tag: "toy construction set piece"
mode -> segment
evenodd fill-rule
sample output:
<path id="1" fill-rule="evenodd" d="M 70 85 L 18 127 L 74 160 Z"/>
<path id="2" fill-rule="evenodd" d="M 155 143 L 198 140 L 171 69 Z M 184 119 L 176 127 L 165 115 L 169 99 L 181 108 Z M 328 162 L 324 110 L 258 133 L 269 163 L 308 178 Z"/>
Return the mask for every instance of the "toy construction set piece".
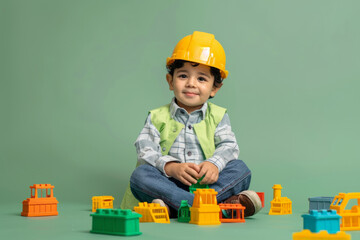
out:
<path id="1" fill-rule="evenodd" d="M 309 202 L 309 213 L 312 210 L 319 210 L 326 209 L 330 209 L 330 206 L 333 200 L 333 197 L 311 197 L 313 198 L 308 198 Z"/>
<path id="2" fill-rule="evenodd" d="M 360 192 L 356 192 L 354 193 L 340 193 L 336 196 L 334 197 L 333 201 L 330 206 L 330 209 L 334 210 L 342 217 L 340 225 L 340 230 L 345 231 L 356 230 L 360 230 Z M 347 205 L 348 205 L 350 200 L 356 200 L 357 204 L 357 205 L 352 206 L 351 209 L 346 209 Z"/>
<path id="3" fill-rule="evenodd" d="M 95 213 L 90 214 L 92 217 L 92 230 L 89 232 L 94 233 L 104 234 L 117 235 L 130 236 L 143 234 L 139 230 L 139 219 L 141 216 L 140 214 L 133 212 L 129 209 L 124 210 L 118 209 L 97 209 Z"/>
<path id="4" fill-rule="evenodd" d="M 321 231 L 318 233 L 313 233 L 309 230 L 303 230 L 303 231 L 295 233 L 293 233 L 293 240 L 351 240 L 351 235 L 348 234 L 344 232 L 339 232 L 335 234 L 330 234 L 326 231 L 325 230 Z"/>
<path id="5" fill-rule="evenodd" d="M 189 223 L 193 224 L 202 225 L 216 225 L 221 224 L 219 217 L 220 208 L 217 204 L 217 200 L 216 198 L 217 192 L 213 189 L 198 189 L 193 193 L 195 194 L 193 204 L 190 209 L 191 215 L 190 213 L 191 218 Z"/>
<path id="6" fill-rule="evenodd" d="M 224 223 L 229 222 L 245 222 L 244 215 L 245 207 L 240 204 L 226 204 L 221 203 L 219 206 L 221 211 L 220 212 L 219 217 L 220 222 Z"/>
<path id="7" fill-rule="evenodd" d="M 180 222 L 184 222 L 188 223 L 190 220 L 190 205 L 189 205 L 187 200 L 183 200 L 182 199 L 181 204 L 178 210 L 178 221 Z"/>
<path id="8" fill-rule="evenodd" d="M 198 189 L 209 189 L 209 186 L 206 184 L 200 184 L 200 183 L 203 179 L 205 176 L 206 175 L 202 176 L 202 177 L 198 179 L 196 184 L 192 184 L 189 188 L 189 192 L 193 193 Z"/>
<path id="9" fill-rule="evenodd" d="M 111 209 L 113 208 L 113 204 L 114 198 L 111 196 L 96 196 L 92 197 L 92 212 L 96 212 L 97 209 Z"/>
<path id="10" fill-rule="evenodd" d="M 292 202 L 289 198 L 285 197 L 281 197 L 281 190 L 282 188 L 280 184 L 275 184 L 272 188 L 274 189 L 273 194 L 274 196 L 272 201 L 271 202 L 271 208 L 269 214 L 270 215 L 281 215 L 292 214 Z"/>
<path id="11" fill-rule="evenodd" d="M 319 210 L 311 210 L 310 214 L 306 214 L 302 215 L 304 220 L 303 231 L 293 234 L 293 240 L 325 240 L 323 239 L 329 240 L 333 239 L 334 240 L 350 240 L 351 236 L 344 232 L 340 231 L 340 222 L 341 216 L 337 215 L 335 210 L 324 210 L 317 211 Z"/>
<path id="12" fill-rule="evenodd" d="M 141 222 L 147 222 L 166 223 L 170 223 L 169 215 L 168 211 L 166 207 L 161 207 L 159 203 L 153 203 L 141 202 L 140 201 L 139 206 L 134 207 L 134 211 L 142 215 L 142 217 L 138 220 Z"/>
<path id="13" fill-rule="evenodd" d="M 53 188 L 55 187 L 50 184 L 35 184 L 32 186 L 30 186 L 31 192 L 31 198 L 28 198 L 22 202 L 23 204 L 23 209 L 21 215 L 27 217 L 48 216 L 54 216 L 58 215 L 57 206 L 58 202 L 56 198 L 55 198 L 53 194 Z"/>

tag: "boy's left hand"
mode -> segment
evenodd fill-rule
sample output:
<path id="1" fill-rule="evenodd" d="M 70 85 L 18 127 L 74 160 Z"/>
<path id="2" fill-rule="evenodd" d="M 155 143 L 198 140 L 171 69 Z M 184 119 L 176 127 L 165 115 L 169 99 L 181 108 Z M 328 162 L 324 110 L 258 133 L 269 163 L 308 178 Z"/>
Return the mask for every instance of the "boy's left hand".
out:
<path id="1" fill-rule="evenodd" d="M 214 183 L 218 180 L 219 174 L 219 170 L 213 163 L 205 161 L 200 164 L 199 165 L 200 169 L 199 176 L 205 176 L 201 182 L 199 183 L 202 184 L 210 184 Z"/>

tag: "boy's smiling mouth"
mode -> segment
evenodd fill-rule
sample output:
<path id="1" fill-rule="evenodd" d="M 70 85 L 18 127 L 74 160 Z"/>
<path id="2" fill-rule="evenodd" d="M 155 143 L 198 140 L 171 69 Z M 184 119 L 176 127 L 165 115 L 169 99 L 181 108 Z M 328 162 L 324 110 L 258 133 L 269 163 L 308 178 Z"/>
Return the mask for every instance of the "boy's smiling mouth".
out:
<path id="1" fill-rule="evenodd" d="M 187 96 L 193 96 L 200 95 L 198 93 L 190 92 L 182 92 Z"/>

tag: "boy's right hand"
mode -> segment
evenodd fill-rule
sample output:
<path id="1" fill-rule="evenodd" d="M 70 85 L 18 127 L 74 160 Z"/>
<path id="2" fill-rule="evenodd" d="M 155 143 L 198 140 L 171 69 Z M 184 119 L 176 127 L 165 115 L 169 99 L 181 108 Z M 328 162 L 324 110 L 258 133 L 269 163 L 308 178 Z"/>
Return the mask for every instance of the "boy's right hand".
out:
<path id="1" fill-rule="evenodd" d="M 186 185 L 190 186 L 197 183 L 197 179 L 201 177 L 199 176 L 200 168 L 197 164 L 193 163 L 183 163 L 173 162 L 169 162 L 165 165 L 164 169 L 167 175 L 173 177 L 181 182 Z"/>

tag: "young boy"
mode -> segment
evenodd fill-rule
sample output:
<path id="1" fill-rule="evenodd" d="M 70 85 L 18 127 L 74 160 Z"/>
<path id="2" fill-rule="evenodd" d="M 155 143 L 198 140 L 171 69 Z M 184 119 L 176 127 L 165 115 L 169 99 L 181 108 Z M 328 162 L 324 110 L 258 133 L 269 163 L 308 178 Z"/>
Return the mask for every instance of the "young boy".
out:
<path id="1" fill-rule="evenodd" d="M 195 195 L 189 192 L 189 186 L 196 183 L 199 178 L 204 177 L 200 183 L 207 184 L 218 193 L 217 198 L 218 202 L 231 203 L 240 203 L 246 207 L 245 217 L 256 214 L 261 208 L 261 202 L 256 192 L 248 190 L 251 178 L 251 172 L 242 160 L 238 160 L 239 150 L 234 133 L 232 132 L 229 117 L 225 109 L 209 102 L 208 99 L 214 97 L 223 84 L 222 80 L 226 78 L 228 73 L 225 69 L 225 53 L 222 47 L 212 34 L 200 32 L 194 32 L 193 34 L 185 37 L 176 45 L 171 58 L 166 59 L 168 72 L 166 79 L 170 90 L 175 93 L 171 103 L 151 111 L 147 117 L 145 125 L 135 143 L 138 156 L 138 166 L 133 173 L 130 180 L 131 193 L 129 189 L 124 197 L 121 208 L 133 208 L 137 203 L 133 197 L 140 202 L 157 202 L 170 209 L 171 216 L 175 216 L 182 200 L 187 200 L 191 206 Z"/>

